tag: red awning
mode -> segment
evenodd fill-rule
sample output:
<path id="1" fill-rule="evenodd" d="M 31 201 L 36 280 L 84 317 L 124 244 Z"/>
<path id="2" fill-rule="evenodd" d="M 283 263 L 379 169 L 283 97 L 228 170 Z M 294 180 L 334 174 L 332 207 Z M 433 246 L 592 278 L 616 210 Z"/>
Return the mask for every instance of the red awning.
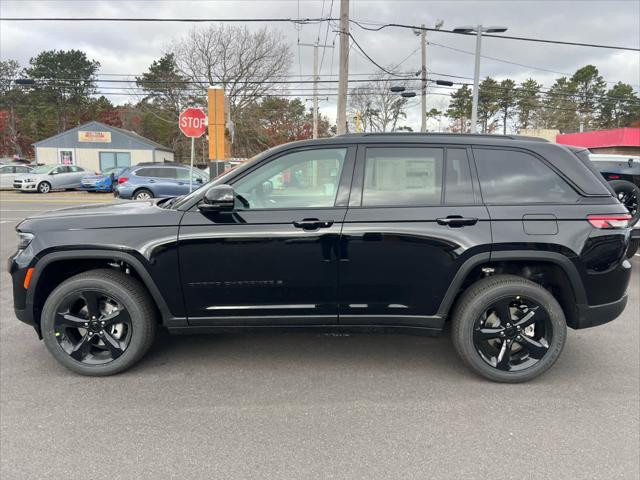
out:
<path id="1" fill-rule="evenodd" d="M 589 148 L 616 147 L 627 146 L 640 147 L 640 128 L 622 128 L 618 129 L 604 130 L 570 134 L 558 134 L 555 141 L 559 144 Z"/>

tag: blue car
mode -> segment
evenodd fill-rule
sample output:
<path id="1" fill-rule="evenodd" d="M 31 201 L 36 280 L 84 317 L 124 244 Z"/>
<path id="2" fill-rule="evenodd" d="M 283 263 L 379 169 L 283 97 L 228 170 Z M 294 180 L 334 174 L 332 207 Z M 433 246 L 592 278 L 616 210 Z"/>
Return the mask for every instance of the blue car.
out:
<path id="1" fill-rule="evenodd" d="M 190 176 L 190 168 L 182 164 L 170 163 L 146 163 L 132 166 L 120 175 L 117 185 L 114 190 L 114 196 L 125 199 L 144 200 L 153 198 L 174 197 L 188 194 L 191 182 L 193 191 L 210 180 L 206 172 L 194 169 L 192 180 Z"/>
<path id="2" fill-rule="evenodd" d="M 117 184 L 118 179 L 122 173 L 130 167 L 112 167 L 105 170 L 100 174 L 90 175 L 83 177 L 80 184 L 80 189 L 82 190 L 96 192 L 113 192 L 114 183 Z"/>

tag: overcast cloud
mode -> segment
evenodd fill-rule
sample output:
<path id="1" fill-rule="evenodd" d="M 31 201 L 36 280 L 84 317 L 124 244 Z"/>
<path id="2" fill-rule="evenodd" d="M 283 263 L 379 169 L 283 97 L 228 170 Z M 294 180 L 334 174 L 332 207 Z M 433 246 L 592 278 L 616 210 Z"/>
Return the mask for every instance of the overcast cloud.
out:
<path id="1" fill-rule="evenodd" d="M 476 24 L 509 26 L 509 35 L 635 47 L 640 46 L 640 1 L 499 1 L 351 0 L 351 19 L 379 23 L 403 23 L 433 26 L 438 19 L 444 20 L 444 28 Z M 166 44 L 194 26 L 183 23 L 2 22 L 0 26 L 0 58 L 16 59 L 26 66 L 30 58 L 47 49 L 81 49 L 101 64 L 100 74 L 139 74 L 161 55 Z M 312 17 L 327 16 L 332 0 L 174 1 L 23 1 L 1 0 L 0 17 L 56 16 L 61 17 L 211 17 L 217 18 L 298 17 Z M 640 53 L 636 52 L 542 44 L 486 38 L 483 42 L 483 55 L 540 68 L 569 74 L 589 63 L 596 65 L 607 81 L 631 83 L 637 91 L 640 85 Z M 379 63 L 386 66 L 395 65 L 419 47 L 419 40 L 410 30 L 391 28 L 369 33 L 352 25 L 351 30 L 362 47 Z M 297 31 L 293 24 L 271 25 L 284 34 L 294 53 L 291 74 L 312 75 L 312 48 L 296 48 L 297 35 L 303 43 L 313 43 L 319 35 L 319 25 L 304 25 Z M 473 56 L 431 44 L 427 50 L 429 71 L 469 77 L 473 76 Z M 508 77 L 518 81 L 531 77 L 549 87 L 558 74 L 484 58 L 482 62 L 482 77 L 490 75 L 499 80 Z M 475 38 L 431 32 L 428 37 L 431 42 L 470 51 L 475 49 Z M 351 78 L 363 78 L 377 70 L 353 48 L 350 60 Z M 338 48 L 326 51 L 321 74 L 337 73 Z M 406 72 L 419 70 L 419 49 L 397 69 Z M 407 124 L 417 128 L 419 122 L 419 102 L 417 98 L 412 100 Z M 335 96 L 321 103 L 321 112 L 335 120 Z M 430 95 L 428 105 L 443 108 L 447 102 L 447 96 Z M 113 103 L 122 103 L 133 99 L 123 96 L 111 96 Z M 332 16 L 338 17 L 340 0 L 334 0 Z M 319 38 L 324 41 L 326 25 L 321 25 Z M 332 43 L 336 35 L 329 30 L 328 43 Z M 431 89 L 431 93 L 449 93 L 442 89 Z M 249 24 L 249 28 L 260 28 L 261 24 Z"/>

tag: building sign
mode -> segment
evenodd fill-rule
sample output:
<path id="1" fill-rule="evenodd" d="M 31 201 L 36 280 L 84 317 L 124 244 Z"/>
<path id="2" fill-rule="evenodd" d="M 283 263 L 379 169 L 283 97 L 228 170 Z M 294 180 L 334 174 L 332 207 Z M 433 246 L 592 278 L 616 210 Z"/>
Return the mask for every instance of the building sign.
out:
<path id="1" fill-rule="evenodd" d="M 107 143 L 111 143 L 111 132 L 91 131 L 78 131 L 78 141 L 81 142 Z"/>

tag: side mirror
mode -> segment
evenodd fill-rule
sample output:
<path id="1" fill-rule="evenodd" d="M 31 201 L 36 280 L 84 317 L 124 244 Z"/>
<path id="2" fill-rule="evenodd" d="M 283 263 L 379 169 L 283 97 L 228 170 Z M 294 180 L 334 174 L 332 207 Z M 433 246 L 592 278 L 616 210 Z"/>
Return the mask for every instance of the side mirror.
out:
<path id="1" fill-rule="evenodd" d="M 195 182 L 201 184 L 203 183 L 203 179 L 200 177 L 196 177 Z"/>
<path id="2" fill-rule="evenodd" d="M 50 172 L 49 175 L 56 175 L 59 173 L 55 170 L 54 170 Z"/>
<path id="3" fill-rule="evenodd" d="M 206 191 L 202 202 L 198 206 L 199 209 L 204 212 L 218 212 L 231 211 L 234 209 L 235 201 L 235 195 L 233 187 L 229 185 L 217 185 L 210 188 Z"/>

